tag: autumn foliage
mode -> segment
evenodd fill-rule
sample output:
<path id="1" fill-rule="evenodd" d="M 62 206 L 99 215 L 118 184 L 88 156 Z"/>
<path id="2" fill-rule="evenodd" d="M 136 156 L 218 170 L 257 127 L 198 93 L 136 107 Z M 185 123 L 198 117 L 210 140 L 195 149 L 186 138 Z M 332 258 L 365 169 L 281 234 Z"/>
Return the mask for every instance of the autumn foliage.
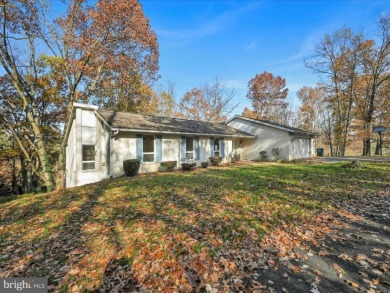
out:
<path id="1" fill-rule="evenodd" d="M 62 137 L 59 129 L 66 125 L 71 107 L 74 102 L 94 103 L 118 110 L 149 113 L 154 113 L 158 106 L 158 99 L 150 86 L 157 79 L 159 53 L 157 37 L 150 25 L 149 20 L 144 14 L 140 3 L 135 0 L 98 0 L 93 5 L 83 0 L 59 1 L 55 4 L 66 6 L 63 15 L 54 15 L 54 20 L 48 17 L 48 6 L 42 1 L 19 0 L 21 1 L 2 1 L 0 5 L 0 21 L 2 29 L 0 33 L 0 62 L 6 74 L 0 80 L 1 95 L 0 104 L 4 110 L 0 111 L 0 126 L 13 142 L 14 147 L 20 150 L 21 177 L 30 183 L 21 187 L 22 192 L 40 191 L 44 188 L 51 191 L 55 186 L 63 188 L 64 168 L 63 151 L 60 146 Z"/>
<path id="2" fill-rule="evenodd" d="M 253 109 L 253 114 L 250 114 L 247 109 L 244 114 L 260 119 L 278 122 L 278 114 L 287 107 L 286 98 L 289 90 L 286 87 L 286 80 L 279 76 L 274 77 L 273 74 L 265 71 L 261 74 L 257 74 L 254 78 L 249 81 L 247 98 L 251 101 Z"/>

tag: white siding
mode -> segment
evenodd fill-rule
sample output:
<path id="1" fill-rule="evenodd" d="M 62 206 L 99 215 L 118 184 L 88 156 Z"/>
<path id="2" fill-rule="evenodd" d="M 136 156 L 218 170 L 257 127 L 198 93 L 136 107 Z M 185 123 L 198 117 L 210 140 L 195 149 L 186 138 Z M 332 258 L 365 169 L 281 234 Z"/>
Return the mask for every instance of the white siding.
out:
<path id="1" fill-rule="evenodd" d="M 162 138 L 162 161 L 175 161 L 179 162 L 180 160 L 179 154 L 180 150 L 180 137 L 178 136 L 171 136 L 163 135 Z"/>
<path id="2" fill-rule="evenodd" d="M 112 139 L 110 154 L 111 168 L 111 175 L 114 177 L 120 176 L 124 174 L 123 167 L 123 161 L 130 159 L 136 159 L 136 135 L 131 133 L 120 133 Z"/>
<path id="3" fill-rule="evenodd" d="M 107 177 L 108 173 L 107 166 L 107 149 L 109 141 L 109 133 L 105 130 L 103 125 L 97 119 L 93 110 L 88 110 L 77 108 L 75 118 L 72 124 L 68 139 L 66 151 L 66 163 L 67 167 L 66 174 L 66 186 L 70 187 L 83 185 L 99 181 Z M 82 144 L 90 144 L 95 145 L 95 170 L 82 170 Z"/>
<path id="4" fill-rule="evenodd" d="M 111 153 L 110 157 L 111 163 L 111 175 L 114 177 L 122 176 L 124 174 L 123 165 L 123 161 L 127 159 L 136 159 L 136 135 L 131 133 L 126 133 L 122 132 L 115 136 L 115 138 L 111 140 Z M 177 167 L 180 168 L 181 160 L 181 135 L 162 135 L 162 161 L 177 161 Z M 211 156 L 210 137 L 199 137 L 200 155 L 200 160 L 196 161 L 198 166 L 200 166 L 200 162 L 209 161 L 209 157 Z M 140 169 L 139 173 L 156 172 L 160 170 L 160 163 L 142 163 Z M 223 162 L 227 162 L 233 149 L 232 139 L 226 138 L 223 142 L 225 145 L 225 152 L 226 156 Z M 195 147 L 194 149 L 194 157 L 195 155 Z"/>
<path id="5" fill-rule="evenodd" d="M 242 142 L 241 154 L 241 158 L 245 160 L 254 160 L 259 159 L 261 151 L 266 151 L 269 159 L 274 160 L 275 159 L 272 154 L 272 148 L 278 148 L 282 149 L 281 154 L 282 159 L 290 159 L 290 143 L 291 139 L 289 133 L 286 131 L 282 130 L 272 127 L 263 125 L 242 119 L 237 118 L 229 123 L 229 127 L 230 126 L 243 131 L 257 135 L 256 139 L 243 139 Z"/>
<path id="6" fill-rule="evenodd" d="M 256 139 L 242 139 L 244 140 L 237 139 L 238 148 L 242 159 L 251 160 L 259 159 L 259 155 L 260 151 L 267 151 L 268 159 L 273 160 L 277 159 L 272 155 L 272 149 L 277 148 L 281 149 L 281 159 L 286 159 L 290 160 L 314 156 L 314 147 L 313 140 L 309 135 L 297 136 L 286 130 L 280 129 L 275 127 L 269 126 L 239 118 L 235 118 L 227 124 L 237 129 L 257 135 Z M 241 147 L 238 143 L 242 141 Z"/>
<path id="7" fill-rule="evenodd" d="M 200 162 L 204 162 L 209 161 L 209 157 L 211 156 L 211 152 L 210 137 L 200 137 L 199 141 L 200 147 Z"/>
<path id="8" fill-rule="evenodd" d="M 99 180 L 106 179 L 109 175 L 109 156 L 107 153 L 109 149 L 109 132 L 101 121 L 97 120 L 96 131 L 96 161 L 97 167 L 99 174 Z"/>
<path id="9" fill-rule="evenodd" d="M 65 171 L 66 179 L 66 187 L 71 187 L 75 186 L 76 173 L 75 154 L 75 146 L 76 142 L 75 129 L 75 123 L 71 123 L 70 127 L 71 127 L 68 138 L 66 150 L 66 173 Z"/>

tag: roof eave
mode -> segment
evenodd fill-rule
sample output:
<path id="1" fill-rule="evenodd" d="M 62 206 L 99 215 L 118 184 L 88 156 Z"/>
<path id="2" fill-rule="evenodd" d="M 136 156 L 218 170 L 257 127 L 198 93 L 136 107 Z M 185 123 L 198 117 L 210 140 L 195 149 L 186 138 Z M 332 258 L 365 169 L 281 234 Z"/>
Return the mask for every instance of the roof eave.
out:
<path id="1" fill-rule="evenodd" d="M 256 138 L 256 135 L 231 135 L 225 134 L 219 133 L 221 134 L 211 133 L 201 133 L 183 132 L 165 131 L 147 130 L 143 129 L 117 128 L 111 127 L 111 131 L 125 132 L 138 133 L 145 133 L 166 134 L 184 135 L 211 136 L 221 136 L 225 137 L 246 138 Z"/>
<path id="2" fill-rule="evenodd" d="M 294 130 L 287 127 L 280 126 L 265 122 L 254 119 L 244 117 L 242 116 L 236 115 L 234 116 L 225 123 L 227 124 L 237 118 L 260 124 L 279 129 L 286 131 L 290 133 L 298 134 L 315 135 L 317 134 L 312 132 L 306 131 L 294 131 Z"/>

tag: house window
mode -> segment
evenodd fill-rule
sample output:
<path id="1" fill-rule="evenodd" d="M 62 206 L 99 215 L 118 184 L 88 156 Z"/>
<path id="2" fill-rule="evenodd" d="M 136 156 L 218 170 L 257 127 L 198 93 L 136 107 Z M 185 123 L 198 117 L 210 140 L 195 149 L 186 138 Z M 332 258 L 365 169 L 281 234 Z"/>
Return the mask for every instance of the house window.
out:
<path id="1" fill-rule="evenodd" d="M 154 136 L 152 135 L 144 135 L 143 138 L 143 162 L 154 162 Z"/>
<path id="2" fill-rule="evenodd" d="M 192 137 L 187 137 L 186 140 L 186 160 L 193 160 L 194 158 L 194 142 Z"/>
<path id="3" fill-rule="evenodd" d="M 219 138 L 215 138 L 214 141 L 214 156 L 216 157 L 220 157 L 220 140 Z"/>
<path id="4" fill-rule="evenodd" d="M 94 170 L 95 168 L 95 145 L 82 145 L 82 170 Z"/>

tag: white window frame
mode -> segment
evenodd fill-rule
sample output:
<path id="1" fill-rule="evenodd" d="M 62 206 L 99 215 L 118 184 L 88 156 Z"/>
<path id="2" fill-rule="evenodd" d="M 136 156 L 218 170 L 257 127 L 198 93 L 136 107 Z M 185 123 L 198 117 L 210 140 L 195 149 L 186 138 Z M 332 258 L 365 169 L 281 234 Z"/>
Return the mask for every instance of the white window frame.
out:
<path id="1" fill-rule="evenodd" d="M 82 163 L 81 167 L 82 171 L 87 172 L 96 170 L 96 145 L 94 144 L 82 144 Z M 84 146 L 93 146 L 94 148 L 94 160 L 84 161 Z M 84 169 L 84 163 L 94 163 L 94 168 L 86 169 Z"/>
<path id="2" fill-rule="evenodd" d="M 156 154 L 155 135 L 142 135 L 143 139 L 142 143 L 144 143 L 144 137 L 146 136 L 153 137 L 153 152 L 144 152 L 144 145 L 142 145 L 142 151 L 143 149 L 142 158 L 142 163 L 147 163 L 145 164 L 151 163 L 155 163 L 156 157 L 155 152 Z M 153 154 L 153 161 L 149 161 L 145 162 L 144 157 L 144 155 L 151 155 L 149 154 Z"/>
<path id="3" fill-rule="evenodd" d="M 186 137 L 186 160 L 194 160 L 194 152 L 195 154 L 194 148 L 195 150 L 194 145 L 194 137 Z M 188 146 L 187 139 L 192 139 L 192 151 L 188 151 L 187 148 Z M 192 158 L 188 158 L 189 153 L 190 154 L 192 155 Z"/>
<path id="4" fill-rule="evenodd" d="M 213 147 L 214 157 L 219 157 L 221 156 L 220 152 L 221 154 L 221 142 L 220 138 L 214 138 L 214 143 Z M 218 150 L 215 150 L 216 142 L 217 139 L 218 141 Z M 218 153 L 218 156 L 216 156 L 216 153 Z"/>

